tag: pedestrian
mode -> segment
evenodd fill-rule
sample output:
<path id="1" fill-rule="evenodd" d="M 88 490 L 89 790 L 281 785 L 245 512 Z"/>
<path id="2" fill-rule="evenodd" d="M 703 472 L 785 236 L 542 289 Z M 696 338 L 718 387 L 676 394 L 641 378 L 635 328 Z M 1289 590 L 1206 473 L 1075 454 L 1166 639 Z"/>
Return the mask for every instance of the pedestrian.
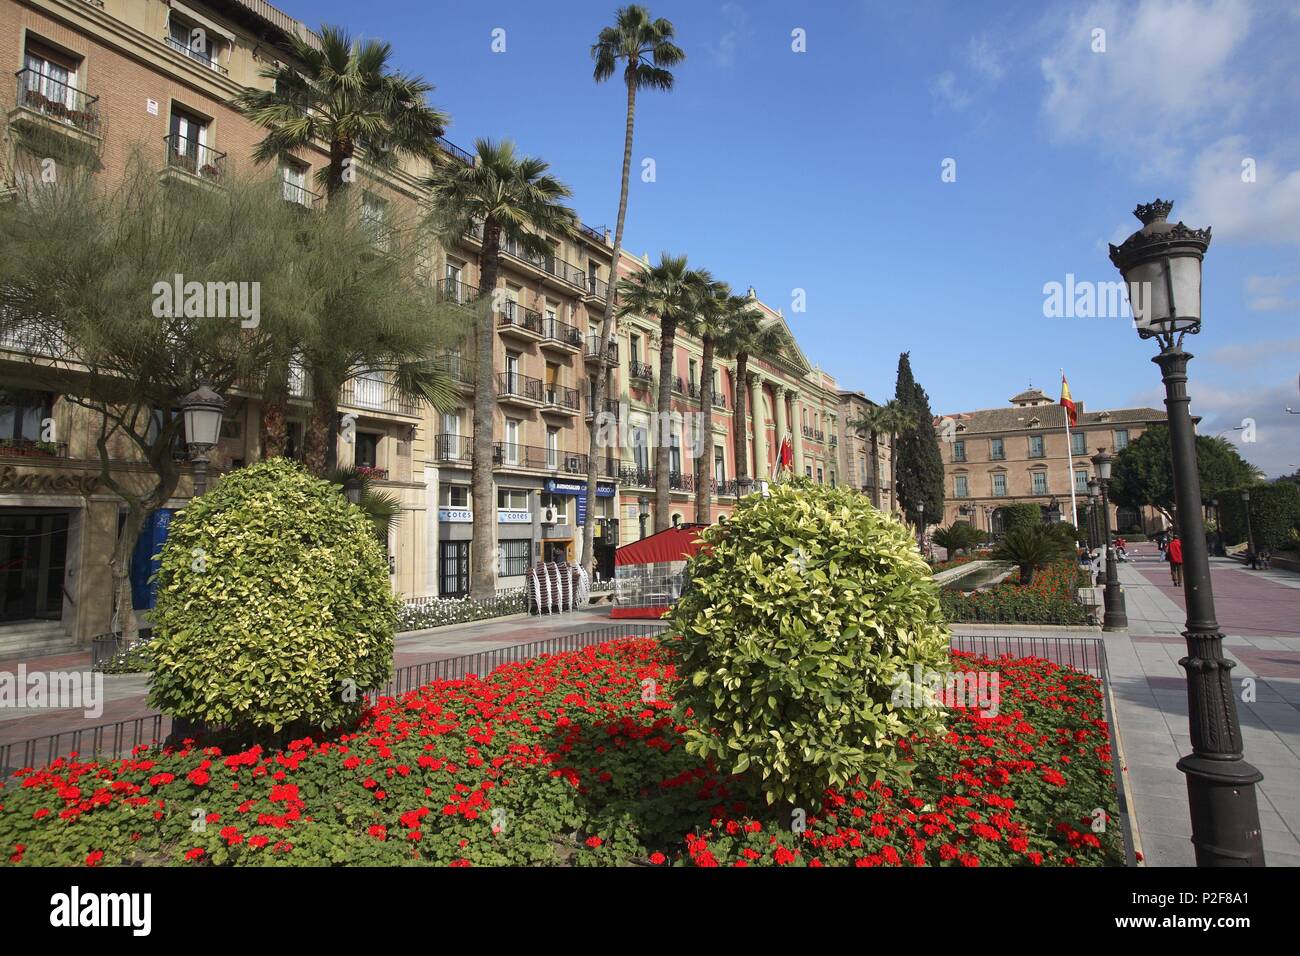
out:
<path id="1" fill-rule="evenodd" d="M 1182 545 L 1179 536 L 1175 533 L 1168 544 L 1167 553 L 1173 584 L 1177 587 L 1182 586 L 1182 568 L 1183 562 Z"/>

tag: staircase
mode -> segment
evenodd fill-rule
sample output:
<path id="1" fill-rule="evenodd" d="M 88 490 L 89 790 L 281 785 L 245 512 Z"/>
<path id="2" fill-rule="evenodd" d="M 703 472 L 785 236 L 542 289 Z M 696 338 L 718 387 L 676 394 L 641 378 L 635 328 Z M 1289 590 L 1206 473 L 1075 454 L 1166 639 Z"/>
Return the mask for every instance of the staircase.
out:
<path id="1" fill-rule="evenodd" d="M 70 653 L 79 650 L 76 641 L 68 635 L 62 622 L 28 621 L 0 625 L 0 660 L 25 657 L 42 656 Z"/>

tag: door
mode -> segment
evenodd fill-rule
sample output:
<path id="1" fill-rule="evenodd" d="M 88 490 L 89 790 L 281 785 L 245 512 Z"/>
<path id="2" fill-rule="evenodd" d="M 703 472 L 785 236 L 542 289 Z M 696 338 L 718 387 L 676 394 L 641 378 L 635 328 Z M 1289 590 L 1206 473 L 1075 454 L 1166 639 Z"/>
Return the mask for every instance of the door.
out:
<path id="1" fill-rule="evenodd" d="M 441 597 L 462 598 L 469 594 L 469 551 L 470 543 L 466 541 L 441 541 L 439 545 L 439 592 Z"/>
<path id="2" fill-rule="evenodd" d="M 64 579 L 67 549 L 68 512 L 40 509 L 0 509 L 0 622 L 31 620 L 60 620 L 62 616 Z"/>

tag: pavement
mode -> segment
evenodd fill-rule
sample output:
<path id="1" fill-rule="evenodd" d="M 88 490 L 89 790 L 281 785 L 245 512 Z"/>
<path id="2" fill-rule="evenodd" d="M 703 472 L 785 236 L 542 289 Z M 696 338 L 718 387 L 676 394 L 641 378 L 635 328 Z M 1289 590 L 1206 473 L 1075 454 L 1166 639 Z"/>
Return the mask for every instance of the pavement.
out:
<path id="1" fill-rule="evenodd" d="M 1118 727 L 1132 800 L 1133 824 L 1147 866 L 1194 866 L 1185 776 L 1174 766 L 1179 758 L 1191 752 L 1185 675 L 1177 660 L 1185 655 L 1183 595 L 1152 545 L 1118 566 L 1129 620 L 1128 633 L 1104 633 Z M 1246 760 L 1262 772 L 1265 778 L 1256 788 L 1266 861 L 1271 866 L 1300 866 L 1300 574 L 1284 571 L 1253 571 L 1230 559 L 1212 558 L 1211 579 L 1226 656 L 1237 663 L 1232 672 Z M 1253 700 L 1249 698 L 1247 679 L 1253 681 Z"/>

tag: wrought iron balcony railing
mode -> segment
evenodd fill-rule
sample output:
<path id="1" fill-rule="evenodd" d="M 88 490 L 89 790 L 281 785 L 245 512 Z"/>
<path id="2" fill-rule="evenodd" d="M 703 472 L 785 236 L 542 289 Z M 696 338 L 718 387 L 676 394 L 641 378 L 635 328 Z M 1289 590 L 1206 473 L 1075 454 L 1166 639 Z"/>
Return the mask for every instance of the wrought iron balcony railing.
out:
<path id="1" fill-rule="evenodd" d="M 191 175 L 216 182 L 220 181 L 223 175 L 226 153 L 214 150 L 191 138 L 174 133 L 164 138 L 167 148 L 167 167 L 179 169 Z"/>
<path id="2" fill-rule="evenodd" d="M 579 389 L 547 383 L 543 391 L 543 399 L 546 405 L 571 410 L 576 412 L 580 408 Z"/>
<path id="3" fill-rule="evenodd" d="M 33 69 L 27 68 L 17 72 L 17 105 L 93 135 L 99 135 L 100 124 L 99 109 L 99 98 Z"/>
<path id="4" fill-rule="evenodd" d="M 163 38 L 168 47 L 213 70 L 223 75 L 228 75 L 228 69 L 215 60 L 209 43 L 206 48 L 186 43 L 169 35 Z"/>
<path id="5" fill-rule="evenodd" d="M 506 372 L 497 374 L 498 397 L 520 399 L 541 403 L 543 399 L 543 382 L 539 379 L 517 373 Z"/>
<path id="6" fill-rule="evenodd" d="M 629 363 L 629 376 L 633 379 L 653 382 L 654 378 L 654 369 L 649 363 L 643 362 L 637 359 L 632 359 Z"/>
<path id="7" fill-rule="evenodd" d="M 473 439 L 462 435 L 443 433 L 435 436 L 434 450 L 435 460 L 442 463 L 467 465 L 472 464 L 473 452 Z"/>
<path id="8" fill-rule="evenodd" d="M 575 348 L 583 348 L 583 333 L 576 327 L 559 319 L 543 318 L 541 327 L 544 338 L 548 342 L 552 342 Z"/>
<path id="9" fill-rule="evenodd" d="M 594 361 L 599 356 L 600 341 L 601 337 L 596 334 L 591 334 L 587 336 L 586 355 L 587 359 Z M 617 342 L 611 339 L 608 346 L 607 353 L 610 365 L 618 365 L 618 351 Z"/>
<path id="10" fill-rule="evenodd" d="M 525 308 L 517 302 L 508 300 L 504 304 L 503 310 L 500 314 L 499 324 L 500 328 L 516 328 L 538 335 L 542 335 L 542 316 L 538 312 Z"/>

